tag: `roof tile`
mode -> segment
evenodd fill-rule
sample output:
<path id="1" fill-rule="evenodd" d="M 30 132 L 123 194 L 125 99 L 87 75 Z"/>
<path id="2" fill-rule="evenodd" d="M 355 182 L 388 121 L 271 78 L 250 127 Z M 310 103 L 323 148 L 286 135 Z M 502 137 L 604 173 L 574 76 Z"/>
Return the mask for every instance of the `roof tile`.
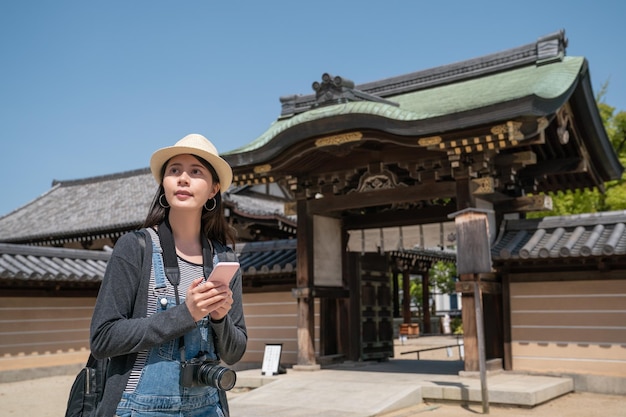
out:
<path id="1" fill-rule="evenodd" d="M 0 244 L 0 280 L 53 281 L 59 282 L 78 281 L 85 283 L 98 282 L 102 279 L 110 253 L 82 250 L 46 247 L 36 247 L 24 245 Z"/>
<path id="2" fill-rule="evenodd" d="M 555 216 L 532 220 L 508 220 L 504 223 L 502 231 L 492 249 L 492 258 L 496 261 L 504 262 L 511 260 L 531 260 L 555 258 L 597 257 L 619 255 L 626 255 L 626 211 L 614 211 L 567 216 Z"/>

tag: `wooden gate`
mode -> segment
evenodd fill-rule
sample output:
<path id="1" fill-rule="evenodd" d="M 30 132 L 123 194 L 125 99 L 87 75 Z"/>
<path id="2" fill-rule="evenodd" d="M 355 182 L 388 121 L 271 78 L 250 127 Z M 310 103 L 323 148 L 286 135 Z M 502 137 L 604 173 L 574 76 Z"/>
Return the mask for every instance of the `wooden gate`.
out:
<path id="1" fill-rule="evenodd" d="M 393 356 L 393 327 L 391 277 L 386 256 L 375 253 L 348 253 L 348 270 L 350 286 L 350 323 L 351 340 L 356 342 L 351 345 L 350 356 L 352 360 L 384 360 Z"/>

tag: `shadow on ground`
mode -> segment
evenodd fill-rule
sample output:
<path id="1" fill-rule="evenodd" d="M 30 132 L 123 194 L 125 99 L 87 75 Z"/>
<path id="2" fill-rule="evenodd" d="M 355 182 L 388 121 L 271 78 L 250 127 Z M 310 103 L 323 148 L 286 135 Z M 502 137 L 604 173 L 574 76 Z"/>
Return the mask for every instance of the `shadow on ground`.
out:
<path id="1" fill-rule="evenodd" d="M 329 369 L 372 372 L 399 373 L 446 375 L 458 375 L 460 371 L 464 371 L 464 362 L 459 360 L 454 361 L 450 360 L 426 360 L 389 359 L 389 360 L 380 362 L 376 361 L 366 362 L 347 362 L 339 364 L 324 366 L 324 369 Z"/>

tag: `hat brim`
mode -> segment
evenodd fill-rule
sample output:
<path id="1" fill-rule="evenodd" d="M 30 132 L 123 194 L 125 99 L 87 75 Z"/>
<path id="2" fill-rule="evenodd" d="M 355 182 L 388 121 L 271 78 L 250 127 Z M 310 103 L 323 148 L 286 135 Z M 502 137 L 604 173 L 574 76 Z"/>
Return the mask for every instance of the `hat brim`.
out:
<path id="1" fill-rule="evenodd" d="M 161 175 L 162 168 L 168 160 L 175 156 L 183 154 L 189 154 L 200 157 L 210 163 L 216 171 L 219 181 L 221 194 L 225 193 L 232 183 L 233 174 L 230 165 L 222 158 L 212 153 L 204 151 L 195 147 L 175 146 L 163 148 L 156 151 L 152 156 L 150 162 L 150 166 L 151 172 L 157 183 L 161 184 L 162 180 Z"/>

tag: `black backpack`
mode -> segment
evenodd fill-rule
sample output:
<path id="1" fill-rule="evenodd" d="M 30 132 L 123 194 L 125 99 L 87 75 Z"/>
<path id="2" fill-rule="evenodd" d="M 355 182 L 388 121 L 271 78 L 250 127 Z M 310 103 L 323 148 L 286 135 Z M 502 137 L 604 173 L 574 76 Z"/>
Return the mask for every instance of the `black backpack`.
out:
<path id="1" fill-rule="evenodd" d="M 102 398 L 107 377 L 107 371 L 109 358 L 99 360 L 95 358 L 90 354 L 85 367 L 78 373 L 70 391 L 65 417 L 87 417 L 92 415 L 95 411 L 97 405 Z"/>

